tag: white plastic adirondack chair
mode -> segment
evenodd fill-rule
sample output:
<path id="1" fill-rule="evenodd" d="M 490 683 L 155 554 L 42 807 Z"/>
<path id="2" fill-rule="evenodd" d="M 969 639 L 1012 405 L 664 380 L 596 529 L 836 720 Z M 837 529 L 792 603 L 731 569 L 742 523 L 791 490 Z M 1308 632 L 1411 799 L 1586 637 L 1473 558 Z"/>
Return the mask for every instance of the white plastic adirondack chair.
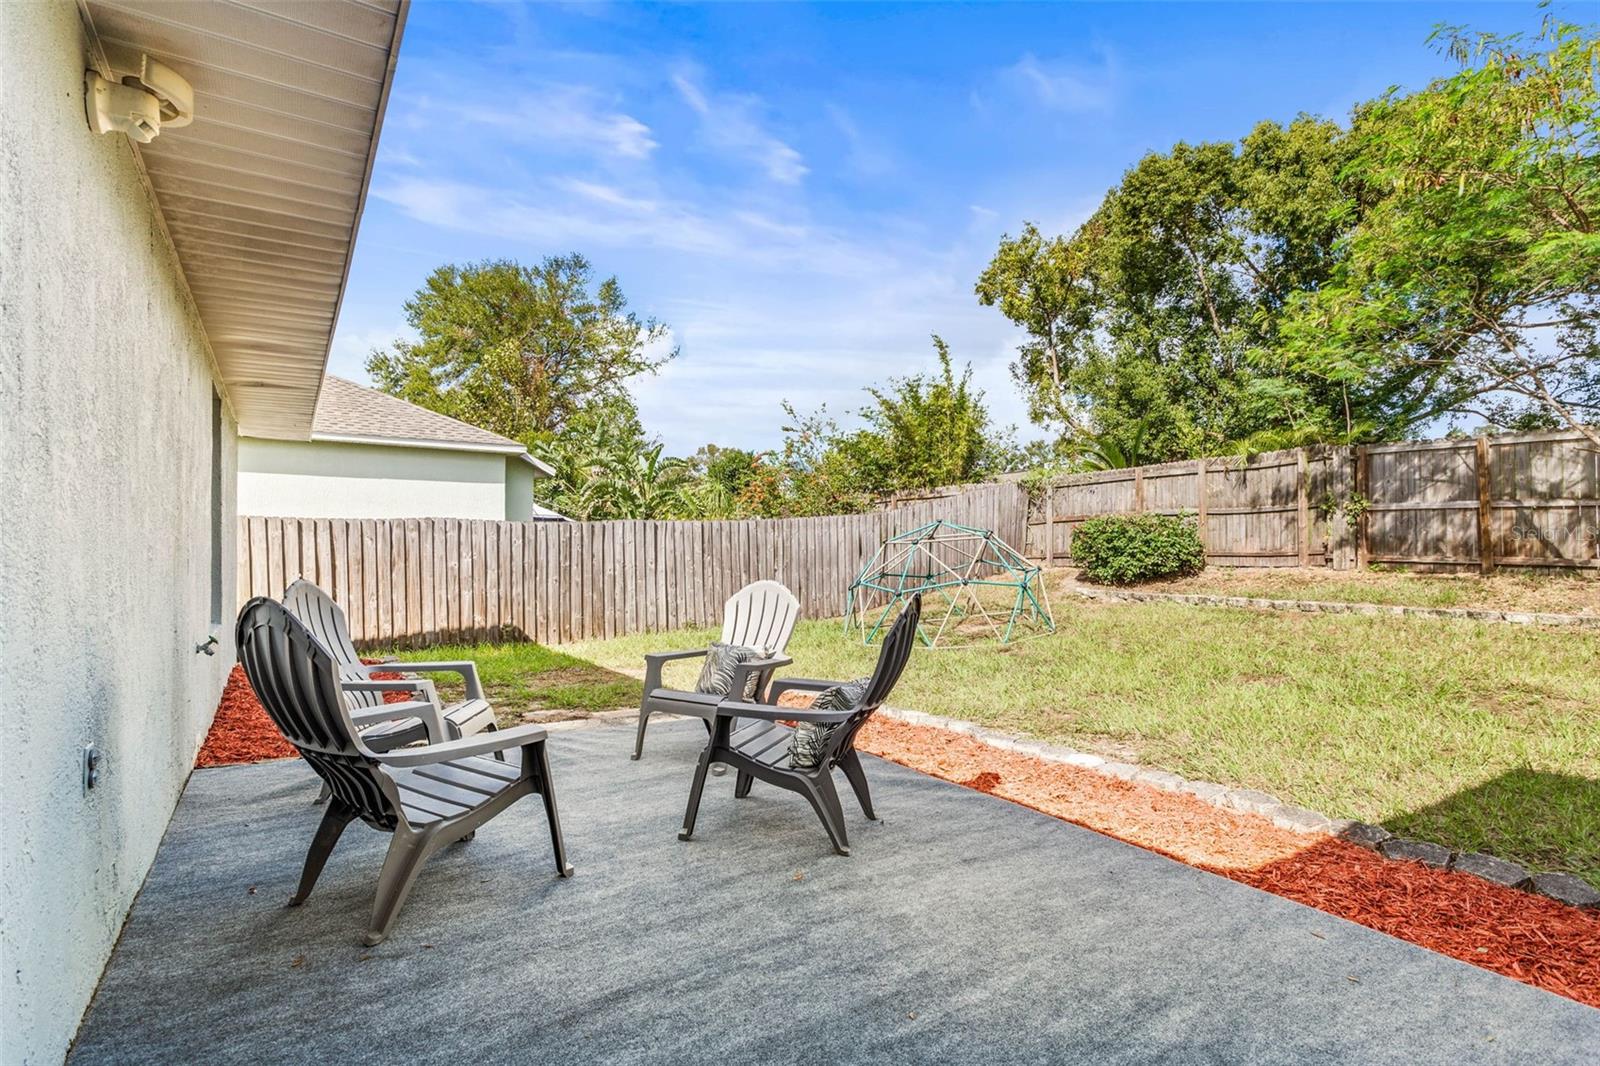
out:
<path id="1" fill-rule="evenodd" d="M 784 655 L 799 614 L 800 605 L 793 593 L 778 581 L 760 580 L 745 586 L 726 601 L 720 642 L 758 649 L 766 654 L 764 658 L 743 663 L 736 667 L 729 692 L 741 696 L 753 675 L 756 679 L 756 699 L 762 696 L 775 669 L 793 662 Z M 646 653 L 646 673 L 633 758 L 640 759 L 649 715 L 661 712 L 698 717 L 710 723 L 724 695 L 684 691 L 661 686 L 662 668 L 667 662 L 706 655 L 708 648 L 685 651 Z"/>
<path id="2" fill-rule="evenodd" d="M 444 733 L 426 737 L 432 742 L 465 737 L 495 727 L 493 711 L 484 696 L 474 662 L 467 661 L 445 662 L 408 662 L 388 661 L 375 665 L 363 663 L 352 642 L 345 613 L 319 586 L 299 577 L 287 589 L 282 603 L 333 656 L 345 689 L 355 708 L 375 709 L 384 707 L 383 694 L 392 690 L 415 693 L 417 708 L 431 708 Z M 430 680 L 423 678 L 373 680 L 369 675 L 374 672 L 412 674 L 443 672 L 460 674 L 465 684 L 466 699 L 445 707 Z M 363 741 L 372 747 L 374 738 L 370 732 L 363 732 Z"/>

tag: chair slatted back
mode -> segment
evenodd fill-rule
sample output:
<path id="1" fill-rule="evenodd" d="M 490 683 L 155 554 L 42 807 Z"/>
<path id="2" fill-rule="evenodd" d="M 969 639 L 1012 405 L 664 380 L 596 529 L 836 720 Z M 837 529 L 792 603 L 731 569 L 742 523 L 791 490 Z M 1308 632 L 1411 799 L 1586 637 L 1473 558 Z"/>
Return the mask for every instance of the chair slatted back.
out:
<path id="1" fill-rule="evenodd" d="M 887 699 L 904 670 L 916 643 L 921 610 L 921 596 L 919 592 L 903 609 L 883 641 L 879 657 L 857 710 L 834 731 L 826 747 L 827 757 L 831 758 L 849 749 L 856 734 L 871 716 Z"/>
<path id="2" fill-rule="evenodd" d="M 777 581 L 762 580 L 751 583 L 738 591 L 726 602 L 721 639 L 724 643 L 754 648 L 774 654 L 783 653 L 798 618 L 799 602 L 789 589 Z"/>
<path id="3" fill-rule="evenodd" d="M 339 671 L 332 654 L 285 606 L 265 597 L 255 597 L 241 609 L 235 630 L 238 658 L 255 693 L 278 729 L 327 784 L 335 797 L 376 828 L 392 830 L 398 821 L 387 780 L 372 757 L 358 742 L 339 681 Z"/>
<path id="4" fill-rule="evenodd" d="M 364 666 L 350 636 L 347 619 L 344 612 L 332 598 L 317 585 L 301 577 L 296 579 L 287 587 L 282 603 L 317 639 L 332 656 L 345 676 L 352 678 L 365 673 Z M 382 704 L 382 694 L 373 692 L 347 692 L 347 697 L 357 708 L 372 708 Z"/>

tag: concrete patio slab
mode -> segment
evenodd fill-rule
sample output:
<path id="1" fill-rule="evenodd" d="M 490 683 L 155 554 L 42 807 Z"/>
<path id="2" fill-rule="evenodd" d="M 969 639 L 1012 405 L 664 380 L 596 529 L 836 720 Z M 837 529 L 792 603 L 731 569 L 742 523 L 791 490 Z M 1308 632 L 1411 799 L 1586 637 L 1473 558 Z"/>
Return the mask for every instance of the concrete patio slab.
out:
<path id="1" fill-rule="evenodd" d="M 758 785 L 748 800 L 733 799 L 733 776 L 710 779 L 695 841 L 675 839 L 703 726 L 692 720 L 653 728 L 643 762 L 630 762 L 627 722 L 552 732 L 550 745 L 575 878 L 555 879 L 540 805 L 526 801 L 429 865 L 386 944 L 360 946 L 385 837 L 352 825 L 306 906 L 284 908 L 318 815 L 313 778 L 298 761 L 195 772 L 79 1036 L 72 1063 L 461 1062 L 487 1063 L 774 1062 L 857 1063 L 1590 1063 L 1600 1052 L 1600 1012 L 977 792 L 868 759 L 882 823 L 868 823 L 845 797 L 854 856 L 837 858 L 802 799 Z"/>

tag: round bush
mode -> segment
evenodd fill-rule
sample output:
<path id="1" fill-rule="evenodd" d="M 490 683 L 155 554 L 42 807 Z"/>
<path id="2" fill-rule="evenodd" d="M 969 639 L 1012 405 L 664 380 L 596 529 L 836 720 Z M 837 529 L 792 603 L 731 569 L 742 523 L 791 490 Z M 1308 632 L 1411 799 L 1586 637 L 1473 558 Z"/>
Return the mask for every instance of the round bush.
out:
<path id="1" fill-rule="evenodd" d="M 1205 567 L 1205 555 L 1196 522 L 1192 517 L 1148 514 L 1102 516 L 1090 519 L 1079 525 L 1072 536 L 1071 553 L 1084 578 L 1097 583 L 1121 585 L 1168 577 L 1192 575 Z"/>

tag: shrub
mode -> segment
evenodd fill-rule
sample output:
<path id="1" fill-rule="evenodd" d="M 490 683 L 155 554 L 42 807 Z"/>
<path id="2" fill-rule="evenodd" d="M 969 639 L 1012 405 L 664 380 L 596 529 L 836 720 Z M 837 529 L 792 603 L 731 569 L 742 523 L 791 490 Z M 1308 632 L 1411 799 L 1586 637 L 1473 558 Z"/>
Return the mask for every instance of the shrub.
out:
<path id="1" fill-rule="evenodd" d="M 1120 585 L 1166 577 L 1191 575 L 1205 568 L 1205 556 L 1196 521 L 1188 516 L 1137 514 L 1095 517 L 1082 523 L 1073 534 L 1071 553 L 1086 579 L 1098 583 Z"/>

